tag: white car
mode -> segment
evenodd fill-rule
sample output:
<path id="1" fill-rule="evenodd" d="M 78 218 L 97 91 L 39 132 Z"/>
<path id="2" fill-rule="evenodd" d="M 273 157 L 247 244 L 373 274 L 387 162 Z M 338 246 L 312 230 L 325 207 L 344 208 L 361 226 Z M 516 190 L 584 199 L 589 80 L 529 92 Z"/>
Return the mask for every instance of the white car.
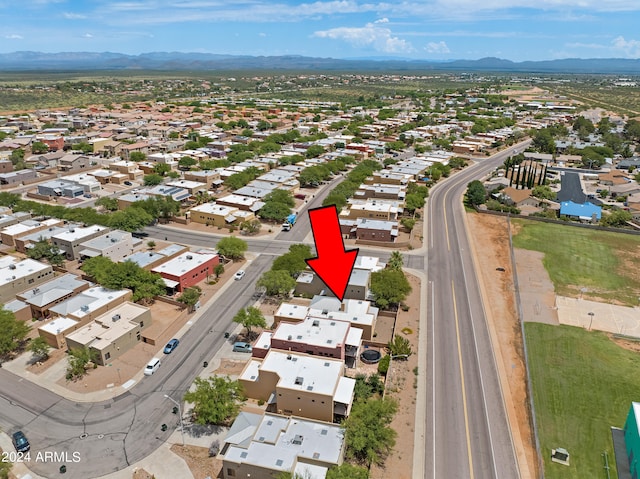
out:
<path id="1" fill-rule="evenodd" d="M 234 280 L 238 280 L 242 279 L 245 275 L 245 271 L 243 270 L 238 270 L 234 275 Z"/>
<path id="2" fill-rule="evenodd" d="M 152 358 L 146 366 L 143 374 L 149 376 L 156 372 L 160 366 L 161 362 L 158 358 Z"/>

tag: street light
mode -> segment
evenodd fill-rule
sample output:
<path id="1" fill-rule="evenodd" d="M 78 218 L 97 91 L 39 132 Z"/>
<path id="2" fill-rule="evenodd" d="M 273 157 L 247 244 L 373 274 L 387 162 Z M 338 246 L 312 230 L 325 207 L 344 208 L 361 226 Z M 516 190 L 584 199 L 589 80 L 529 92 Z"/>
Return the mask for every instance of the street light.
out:
<path id="1" fill-rule="evenodd" d="M 184 429 L 182 415 L 180 403 L 176 401 L 172 398 L 169 396 L 165 394 L 164 397 L 168 399 L 174 403 L 178 408 L 178 412 L 180 417 L 180 423 L 182 439 L 182 446 L 185 446 L 184 437 Z"/>
<path id="2" fill-rule="evenodd" d="M 588 314 L 590 317 L 590 321 L 588 330 L 591 330 L 592 323 L 594 315 L 594 312 L 588 312 Z"/>

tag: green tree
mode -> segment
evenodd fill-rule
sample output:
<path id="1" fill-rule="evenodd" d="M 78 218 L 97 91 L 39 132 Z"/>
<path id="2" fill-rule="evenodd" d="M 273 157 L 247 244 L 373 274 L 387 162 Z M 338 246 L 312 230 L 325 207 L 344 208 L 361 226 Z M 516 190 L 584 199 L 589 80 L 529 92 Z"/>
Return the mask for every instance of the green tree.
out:
<path id="1" fill-rule="evenodd" d="M 425 199 L 419 195 L 411 193 L 406 195 L 405 202 L 405 209 L 410 213 L 412 213 L 419 209 L 423 207 L 425 203 Z"/>
<path id="2" fill-rule="evenodd" d="M 261 311 L 255 307 L 252 306 L 240 309 L 234 317 L 233 321 L 243 326 L 247 331 L 247 335 L 250 339 L 252 336 L 252 328 L 266 328 L 266 321 Z"/>
<path id="3" fill-rule="evenodd" d="M 264 206 L 258 211 L 258 214 L 262 219 L 275 221 L 280 222 L 284 221 L 291 213 L 292 209 L 285 204 L 271 201 L 273 202 L 266 202 Z"/>
<path id="4" fill-rule="evenodd" d="M 164 176 L 171 171 L 171 167 L 169 164 L 163 163 L 158 163 L 154 166 L 153 171 L 154 173 L 159 175 Z"/>
<path id="5" fill-rule="evenodd" d="M 286 270 L 270 270 L 265 272 L 257 282 L 256 285 L 259 287 L 264 287 L 266 290 L 266 294 L 270 296 L 277 296 L 287 295 L 296 287 L 296 281 Z"/>
<path id="6" fill-rule="evenodd" d="M 49 350 L 51 347 L 47 342 L 44 337 L 38 336 L 30 341 L 29 350 L 37 360 L 44 360 L 48 359 L 49 355 Z"/>
<path id="7" fill-rule="evenodd" d="M 264 202 L 275 202 L 284 204 L 292 209 L 295 205 L 295 201 L 291 192 L 287 190 L 276 189 L 271 192 L 264 197 Z"/>
<path id="8" fill-rule="evenodd" d="M 195 377 L 195 390 L 187 392 L 184 396 L 185 401 L 193 404 L 192 414 L 196 423 L 203 425 L 209 424 L 220 425 L 229 425 L 239 412 L 242 404 L 245 400 L 242 391 L 242 387 L 238 381 L 232 380 L 228 377 L 215 376 L 208 378 Z"/>
<path id="9" fill-rule="evenodd" d="M 466 195 L 467 202 L 474 206 L 479 205 L 484 203 L 486 199 L 486 192 L 484 187 L 482 183 L 478 180 L 474 180 L 468 184 Z"/>
<path id="10" fill-rule="evenodd" d="M 214 273 L 216 276 L 216 278 L 218 278 L 224 273 L 225 269 L 223 264 L 221 263 L 220 263 L 216 265 L 214 269 Z"/>
<path id="11" fill-rule="evenodd" d="M 146 186 L 156 186 L 162 183 L 164 178 L 160 175 L 156 173 L 150 173 L 152 174 L 145 175 L 143 179 L 145 187 Z"/>
<path id="12" fill-rule="evenodd" d="M 148 248 L 152 250 L 156 247 L 156 245 L 155 241 L 151 240 L 147 242 L 147 244 Z"/>
<path id="13" fill-rule="evenodd" d="M 346 457 L 364 464 L 368 466 L 372 464 L 382 464 L 395 445 L 396 432 L 389 426 L 397 410 L 397 403 L 391 399 L 375 399 L 371 398 L 365 402 L 354 402 L 350 416 L 344 421 L 346 444 Z"/>
<path id="14" fill-rule="evenodd" d="M 29 325 L 22 321 L 16 319 L 14 313 L 0 306 L 0 357 L 5 356 L 9 353 L 19 348 L 23 343 L 30 330 Z"/>
<path id="15" fill-rule="evenodd" d="M 195 306 L 198 302 L 202 294 L 201 288 L 197 286 L 186 288 L 178 299 L 178 301 L 184 304 L 188 307 L 189 312 L 194 312 Z"/>
<path id="16" fill-rule="evenodd" d="M 403 266 L 403 258 L 402 254 L 398 251 L 393 251 L 388 261 L 386 266 L 388 269 L 395 270 L 402 270 Z"/>
<path id="17" fill-rule="evenodd" d="M 135 152 L 131 152 L 129 156 L 129 160 L 135 162 L 139 162 L 146 161 L 147 157 L 148 156 L 144 153 L 139 151 L 133 151 Z"/>
<path id="18" fill-rule="evenodd" d="M 178 162 L 178 166 L 182 169 L 189 169 L 197 164 L 197 162 L 194 158 L 187 156 L 182 156 Z"/>
<path id="19" fill-rule="evenodd" d="M 14 166 L 18 163 L 23 161 L 25 156 L 25 150 L 21 148 L 17 148 L 11 152 L 11 154 L 9 158 L 13 164 Z"/>
<path id="20" fill-rule="evenodd" d="M 18 194 L 6 192 L 0 192 L 0 206 L 5 206 L 13 209 L 21 200 L 21 196 Z"/>
<path id="21" fill-rule="evenodd" d="M 86 347 L 82 348 L 69 349 L 68 363 L 66 371 L 66 380 L 75 380 L 82 377 L 86 374 L 88 364 L 93 363 L 95 369 L 97 366 L 97 360 L 99 355 L 98 351 Z"/>
<path id="22" fill-rule="evenodd" d="M 95 205 L 97 206 L 101 206 L 107 210 L 110 211 L 117 211 L 118 209 L 118 203 L 116 198 L 111 197 L 107 196 L 104 196 L 95 201 Z"/>
<path id="23" fill-rule="evenodd" d="M 344 463 L 338 466 L 334 466 L 329 469 L 326 476 L 326 479 L 369 479 L 369 471 L 365 468 L 349 464 L 350 463 Z"/>
<path id="24" fill-rule="evenodd" d="M 119 229 L 130 232 L 137 231 L 149 225 L 154 221 L 154 217 L 150 215 L 141 208 L 134 207 L 115 212 L 110 215 L 109 226 L 115 229 Z"/>
<path id="25" fill-rule="evenodd" d="M 64 262 L 65 257 L 60 251 L 58 247 L 51 244 L 45 239 L 42 238 L 33 244 L 33 247 L 27 250 L 27 256 L 32 259 L 39 260 L 44 258 L 51 264 L 57 266 L 61 266 Z"/>
<path id="26" fill-rule="evenodd" d="M 412 353 L 412 349 L 410 343 L 408 339 L 401 336 L 395 335 L 393 339 L 387 345 L 390 355 L 394 356 L 410 356 Z M 406 359 L 408 358 L 402 357 L 398 359 Z"/>
<path id="27" fill-rule="evenodd" d="M 2 461 L 1 463 L 0 461 L 0 479 L 9 479 L 9 474 L 13 466 L 12 462 L 7 461 L 7 462 Z"/>
<path id="28" fill-rule="evenodd" d="M 244 254 L 247 250 L 248 246 L 246 242 L 243 240 L 234 236 L 230 236 L 222 239 L 218 242 L 217 248 L 219 253 L 223 256 L 230 259 L 235 260 L 244 258 Z"/>
<path id="29" fill-rule="evenodd" d="M 412 218 L 402 218 L 400 222 L 401 222 L 402 226 L 408 230 L 409 231 L 413 231 L 411 230 L 415 227 L 416 221 L 416 220 Z"/>
<path id="30" fill-rule="evenodd" d="M 247 235 L 251 235 L 255 234 L 259 232 L 261 228 L 261 222 L 257 218 L 253 220 L 245 221 L 240 224 L 240 230 Z"/>
<path id="31" fill-rule="evenodd" d="M 49 148 L 48 145 L 42 142 L 38 141 L 36 141 L 31 145 L 31 149 L 33 154 L 42 154 L 48 152 Z"/>
<path id="32" fill-rule="evenodd" d="M 398 304 L 405 299 L 412 289 L 402 270 L 385 269 L 371 274 L 371 290 L 376 299 L 376 304 L 385 309 L 388 305 Z"/>
<path id="33" fill-rule="evenodd" d="M 539 185 L 534 187 L 531 194 L 535 197 L 541 199 L 556 200 L 557 194 L 553 191 L 552 191 L 550 187 L 546 185 Z"/>
<path id="34" fill-rule="evenodd" d="M 291 245 L 288 252 L 275 259 L 272 265 L 272 270 L 286 270 L 292 277 L 298 273 L 305 270 L 307 266 L 305 260 L 313 257 L 310 247 L 308 245 L 299 244 L 295 245 Z"/>
<path id="35" fill-rule="evenodd" d="M 623 226 L 632 219 L 632 215 L 628 211 L 617 209 L 606 215 L 602 215 L 600 222 L 602 226 L 610 227 L 614 227 Z"/>
<path id="36" fill-rule="evenodd" d="M 315 158 L 323 154 L 325 150 L 322 146 L 318 145 L 312 145 L 306 150 L 305 154 L 306 158 Z"/>

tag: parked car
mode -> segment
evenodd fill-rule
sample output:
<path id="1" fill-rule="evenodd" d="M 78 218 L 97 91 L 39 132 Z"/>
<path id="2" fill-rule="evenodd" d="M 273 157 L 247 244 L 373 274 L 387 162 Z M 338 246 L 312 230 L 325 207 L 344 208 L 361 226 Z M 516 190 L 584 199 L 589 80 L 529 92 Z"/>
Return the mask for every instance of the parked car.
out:
<path id="1" fill-rule="evenodd" d="M 164 354 L 169 354 L 178 346 L 179 342 L 179 340 L 175 338 L 172 338 L 167 344 L 164 349 Z"/>
<path id="2" fill-rule="evenodd" d="M 233 346 L 233 351 L 236 352 L 243 352 L 250 353 L 252 352 L 252 348 L 251 344 L 244 342 L 235 342 Z"/>
<path id="3" fill-rule="evenodd" d="M 133 186 L 133 183 L 129 181 L 124 181 L 123 184 L 127 186 Z"/>
<path id="4" fill-rule="evenodd" d="M 234 275 L 234 280 L 238 280 L 242 279 L 245 275 L 245 271 L 243 270 L 238 270 Z"/>
<path id="5" fill-rule="evenodd" d="M 152 358 L 147 364 L 144 371 L 144 375 L 150 376 L 158 370 L 161 364 L 160 359 L 156 358 Z"/>
<path id="6" fill-rule="evenodd" d="M 30 450 L 30 445 L 26 437 L 22 431 L 18 431 L 13 433 L 12 437 L 13 443 L 15 447 L 17 452 L 26 452 Z"/>

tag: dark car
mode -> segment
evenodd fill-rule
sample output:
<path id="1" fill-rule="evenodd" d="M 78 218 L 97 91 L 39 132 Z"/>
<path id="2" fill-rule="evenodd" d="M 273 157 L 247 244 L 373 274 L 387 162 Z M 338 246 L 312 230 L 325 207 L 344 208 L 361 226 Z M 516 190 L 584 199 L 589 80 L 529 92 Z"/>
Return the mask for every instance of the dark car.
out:
<path id="1" fill-rule="evenodd" d="M 26 437 L 22 431 L 16 431 L 12 437 L 14 446 L 18 452 L 26 452 L 30 450 L 30 445 Z"/>
<path id="2" fill-rule="evenodd" d="M 506 271 L 504 267 L 498 267 L 497 266 L 496 271 L 502 272 L 505 272 Z"/>
<path id="3" fill-rule="evenodd" d="M 170 354 L 178 345 L 179 344 L 179 340 L 175 338 L 170 340 L 167 344 L 164 349 L 164 353 L 166 354 Z"/>
<path id="4" fill-rule="evenodd" d="M 133 183 L 129 181 L 124 181 L 124 183 L 123 181 L 124 185 L 129 186 L 133 186 Z"/>

